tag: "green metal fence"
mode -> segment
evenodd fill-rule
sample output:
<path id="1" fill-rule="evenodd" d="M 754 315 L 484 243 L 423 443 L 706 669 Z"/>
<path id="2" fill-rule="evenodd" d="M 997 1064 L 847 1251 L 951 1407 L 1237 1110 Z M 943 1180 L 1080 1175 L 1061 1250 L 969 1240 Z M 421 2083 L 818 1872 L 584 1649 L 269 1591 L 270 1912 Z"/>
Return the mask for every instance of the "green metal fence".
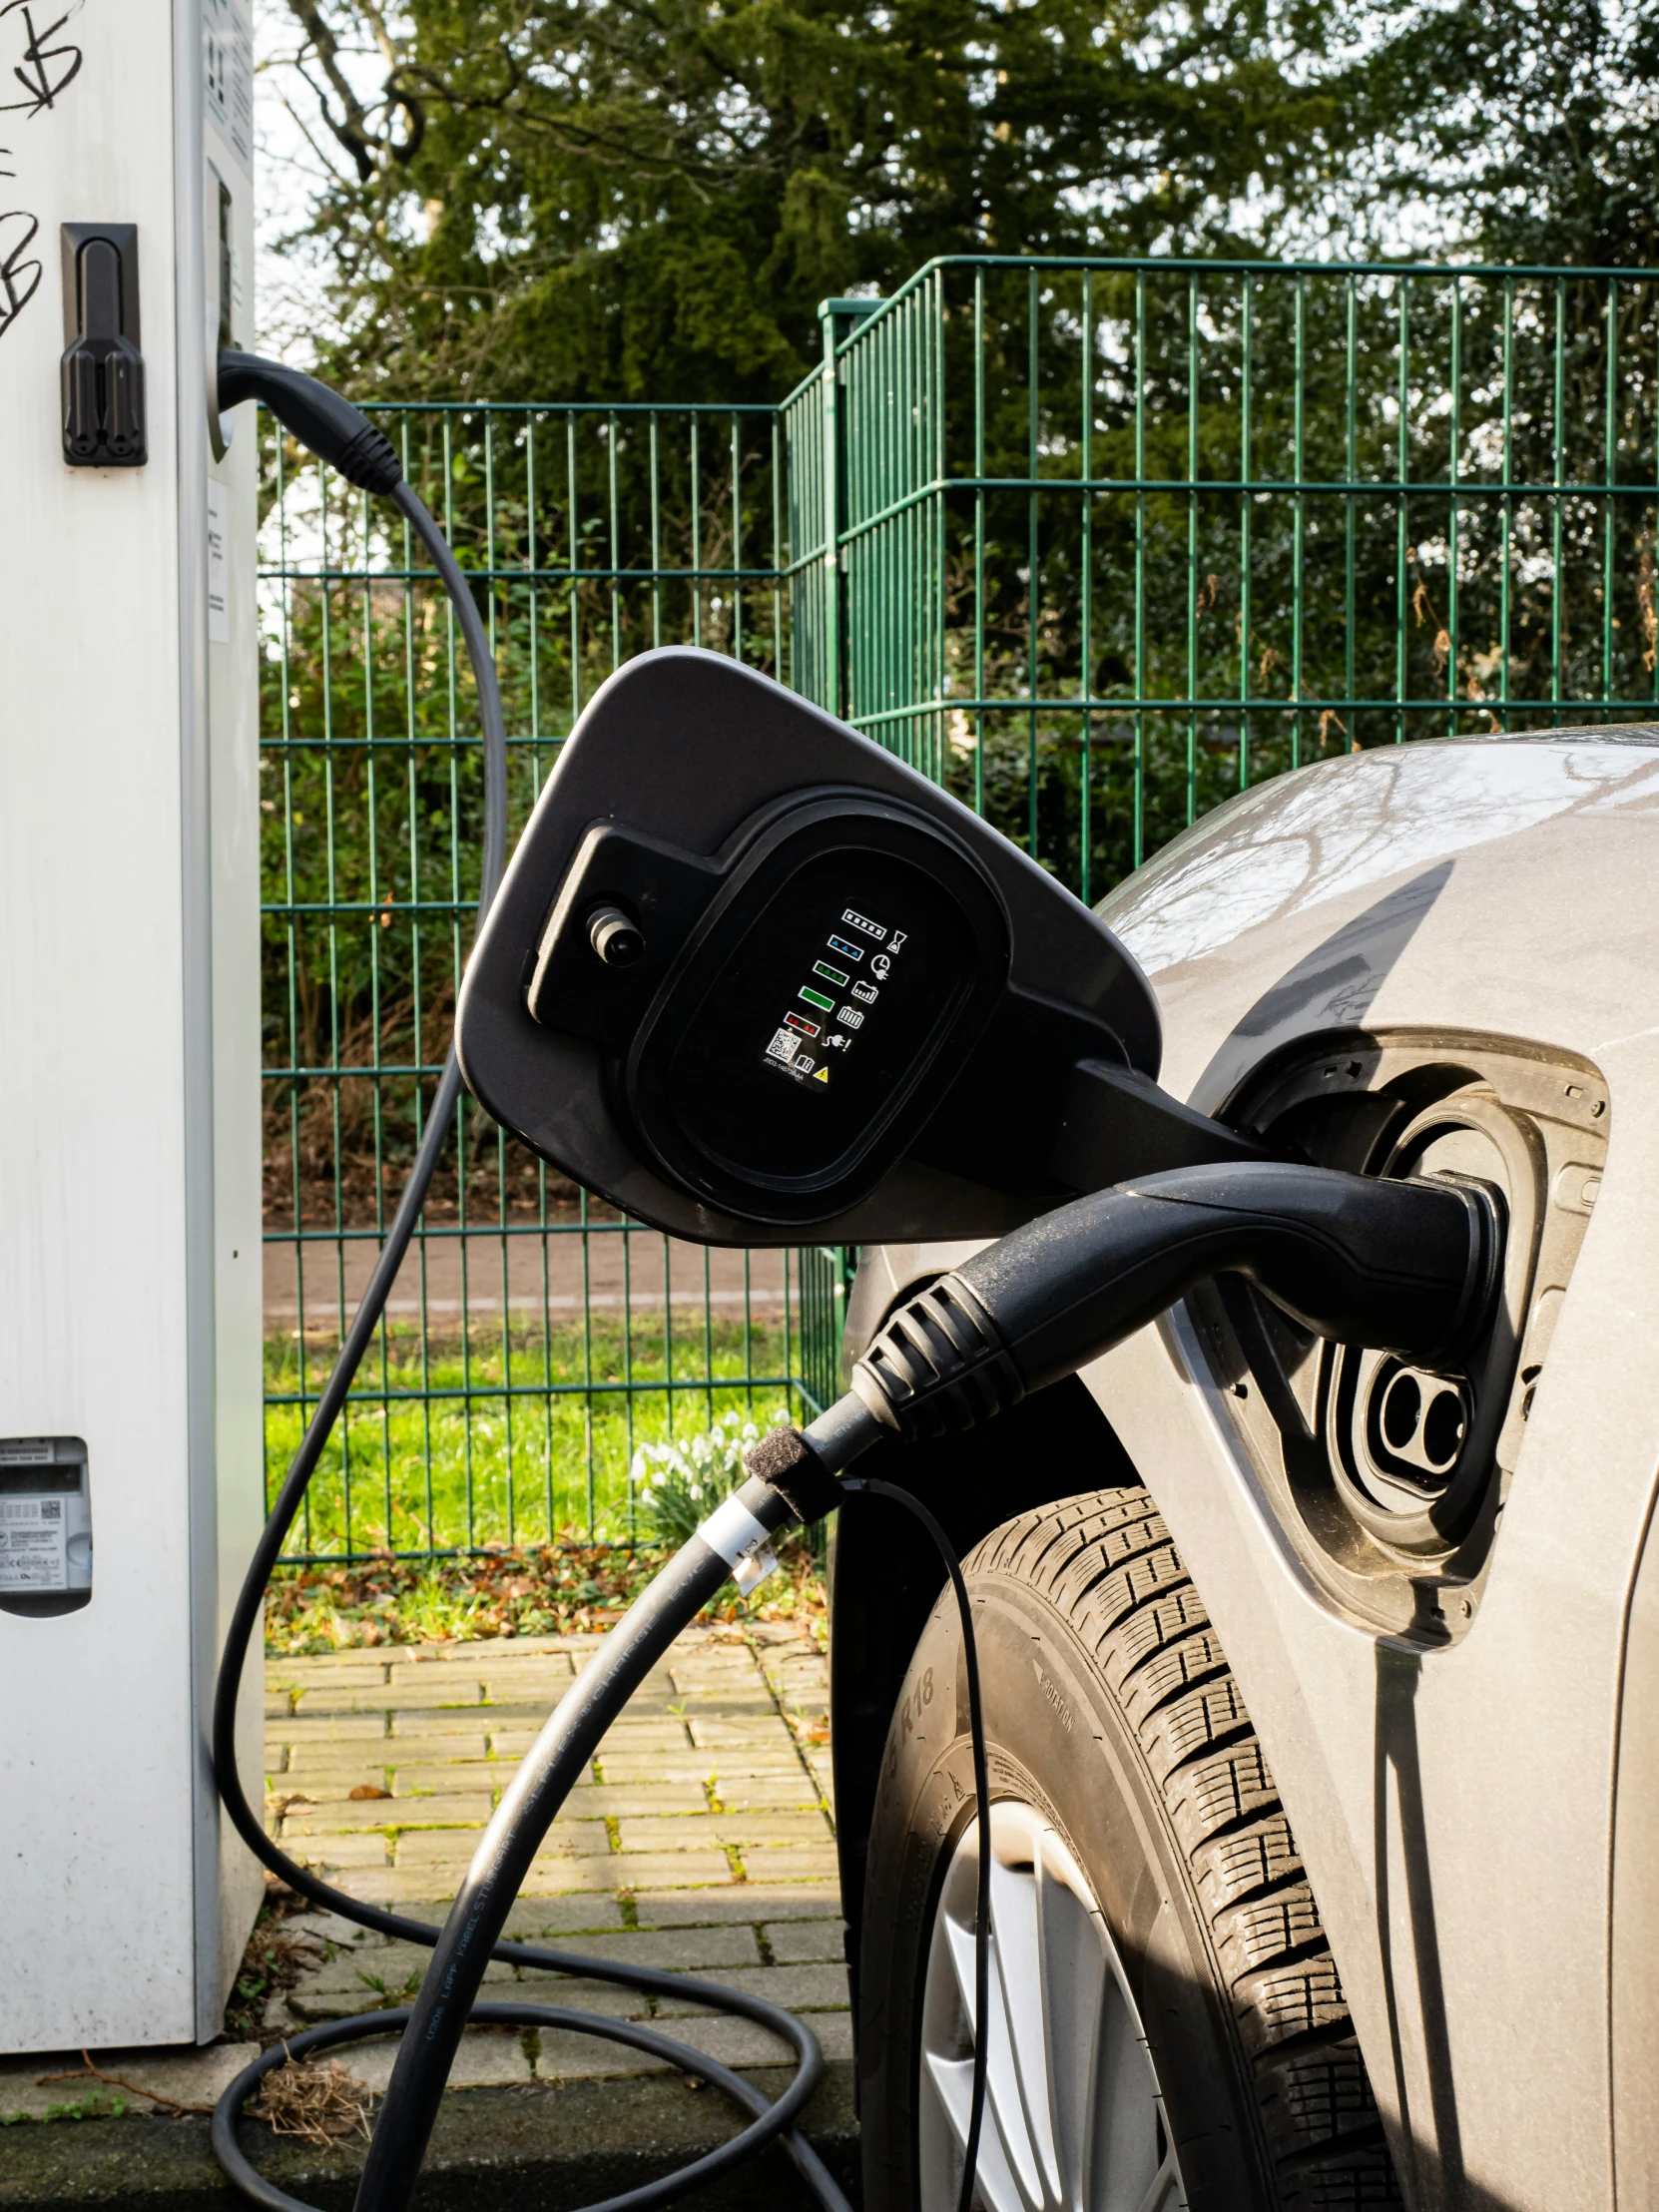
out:
<path id="1" fill-rule="evenodd" d="M 976 259 L 932 263 L 889 299 L 827 302 L 824 364 L 778 409 L 488 406 L 381 411 L 487 604 L 507 702 L 516 830 L 582 702 L 618 662 L 648 645 L 687 639 L 740 655 L 838 711 L 962 797 L 1089 899 L 1219 799 L 1269 774 L 1343 750 L 1428 736 L 1654 714 L 1659 695 L 1654 579 L 1659 502 L 1659 278 L 1649 274 Z M 277 1471 L 315 1394 L 407 1164 L 445 1043 L 474 887 L 482 791 L 468 683 L 447 607 L 398 526 L 273 442 L 267 470 L 265 715 L 269 1464 Z M 702 1426 L 723 1407 L 819 1404 L 834 1389 L 844 1271 L 839 1254 L 712 1255 L 669 1244 L 571 1189 L 469 1109 L 302 1535 L 305 1552 L 456 1547 L 628 1527 L 626 1469 L 636 1439 Z"/>
<path id="2" fill-rule="evenodd" d="M 474 704 L 450 609 L 397 518 L 349 493 L 273 434 L 267 444 L 264 592 L 267 1480 L 279 1478 L 366 1279 L 410 1159 L 445 1048 L 476 889 L 482 796 Z M 818 1407 L 835 1390 L 844 1280 L 838 1253 L 709 1253 L 662 1238 L 568 1185 L 468 1106 L 295 1542 L 301 1556 L 389 1547 L 408 1553 L 631 1531 L 627 1468 L 637 1441 L 705 1428 L 722 1410 Z M 583 702 L 619 662 L 649 645 L 688 640 L 779 670 L 785 649 L 785 586 L 779 566 L 780 428 L 772 410 L 486 407 L 382 410 L 412 480 L 440 517 L 487 606 L 507 711 L 515 835 Z"/>
<path id="3" fill-rule="evenodd" d="M 956 792 L 1090 899 L 1208 807 L 1259 778 L 1340 750 L 1418 737 L 1653 714 L 1657 698 L 1654 543 L 1659 467 L 1659 278 L 1649 273 L 975 259 L 932 263 L 889 299 L 828 302 L 825 363 L 786 403 L 797 667 L 803 687 Z"/>

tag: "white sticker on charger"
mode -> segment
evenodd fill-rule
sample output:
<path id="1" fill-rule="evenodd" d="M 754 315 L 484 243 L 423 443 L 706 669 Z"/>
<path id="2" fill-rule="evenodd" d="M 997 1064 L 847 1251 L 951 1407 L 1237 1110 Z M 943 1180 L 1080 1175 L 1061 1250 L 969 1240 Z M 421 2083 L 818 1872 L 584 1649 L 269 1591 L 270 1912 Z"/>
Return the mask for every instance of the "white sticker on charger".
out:
<path id="1" fill-rule="evenodd" d="M 60 1591 L 68 1588 L 64 1495 L 0 1495 L 0 1591 Z"/>
<path id="2" fill-rule="evenodd" d="M 740 1594 L 747 1596 L 778 1564 L 771 1546 L 769 1532 L 737 1497 L 728 1497 L 699 1527 L 698 1534 L 733 1570 Z"/>

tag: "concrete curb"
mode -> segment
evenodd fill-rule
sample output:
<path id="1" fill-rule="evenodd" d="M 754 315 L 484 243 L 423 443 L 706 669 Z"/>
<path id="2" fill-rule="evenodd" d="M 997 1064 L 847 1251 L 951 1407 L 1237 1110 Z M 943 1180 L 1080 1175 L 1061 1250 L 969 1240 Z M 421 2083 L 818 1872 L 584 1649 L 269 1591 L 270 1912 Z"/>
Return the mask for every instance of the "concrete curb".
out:
<path id="1" fill-rule="evenodd" d="M 735 2134 L 737 2117 L 718 2091 L 690 2089 L 683 2078 L 645 2077 L 454 2091 L 444 2097 L 415 2204 L 424 2212 L 572 2212 L 664 2174 Z M 0 2208 L 8 2212 L 230 2212 L 246 2202 L 230 2188 L 211 2155 L 208 2119 L 131 2117 L 9 2126 L 0 2136 Z M 240 2135 L 247 2152 L 271 2183 L 326 2212 L 349 2212 L 363 2147 L 360 2141 L 325 2152 L 273 2134 L 262 2122 L 245 2122 Z M 806 2116 L 807 2137 L 856 2204 L 857 2144 L 850 2062 L 830 2061 Z M 776 2148 L 693 2200 L 705 2212 L 806 2212 L 813 2203 L 788 2157 Z M 789 2068 L 748 2069 L 746 2076 L 773 2097 L 788 2085 Z"/>

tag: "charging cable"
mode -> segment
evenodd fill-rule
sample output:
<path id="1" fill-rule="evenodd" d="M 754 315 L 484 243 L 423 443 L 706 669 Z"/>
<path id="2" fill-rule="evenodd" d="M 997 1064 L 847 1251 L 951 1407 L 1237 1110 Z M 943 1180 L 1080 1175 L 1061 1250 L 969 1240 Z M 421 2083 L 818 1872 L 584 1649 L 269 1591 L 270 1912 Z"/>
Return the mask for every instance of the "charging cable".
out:
<path id="1" fill-rule="evenodd" d="M 416 2103 L 428 2106 L 399 2150 L 387 2138 L 400 2127 L 388 2097 L 370 2147 L 370 2167 L 390 2166 L 412 2186 L 461 2029 L 468 2023 L 573 2027 L 641 2050 L 725 2091 L 752 2116 L 740 2134 L 679 2172 L 612 2198 L 591 2212 L 646 2212 L 691 2187 L 713 2183 L 779 2138 L 824 2212 L 849 2212 L 845 2197 L 795 2124 L 823 2073 L 822 2049 L 807 2023 L 760 1997 L 697 1978 L 500 1938 L 500 1929 L 529 1861 L 508 1852 L 497 1880 L 479 1884 L 477 1862 L 444 1930 L 360 1902 L 319 1879 L 276 1846 L 245 1794 L 236 1758 L 236 1711 L 265 1590 L 376 1328 L 415 1229 L 463 1087 L 451 1044 L 410 1174 L 372 1274 L 259 1540 L 233 1612 L 215 1695 L 211 1749 L 216 1783 L 232 1823 L 257 1858 L 291 1890 L 348 1922 L 440 1952 L 421 1987 L 436 1992 L 456 1951 L 477 1965 L 474 1988 L 490 1958 L 737 2013 L 767 2028 L 795 2049 L 798 2071 L 775 2102 L 730 2069 L 652 2028 L 568 2008 L 495 2002 L 443 2008 L 443 2065 L 421 2064 Z M 428 553 L 455 611 L 476 685 L 483 750 L 485 821 L 478 922 L 487 914 L 505 867 L 507 822 L 507 766 L 503 712 L 487 634 L 466 578 L 436 523 L 405 478 L 394 447 L 356 408 L 313 378 L 250 354 L 227 350 L 219 356 L 219 406 L 258 399 L 300 441 L 359 489 L 391 499 Z M 741 1556 L 714 1548 L 700 1535 L 683 1549 L 606 1639 L 560 1708 L 579 1707 L 582 1725 L 559 1736 L 551 1760 L 536 1761 L 548 1730 L 515 1777 L 478 1856 L 495 1849 L 507 1810 L 550 1803 L 547 1823 L 633 1687 L 726 1579 Z M 419 2006 L 360 2014 L 291 2036 L 237 2076 L 218 2103 L 212 2129 L 215 2152 L 233 2185 L 268 2212 L 313 2212 L 259 2176 L 236 2142 L 236 2119 L 266 2073 L 291 2057 L 407 2027 Z M 763 1487 L 758 1507 L 778 1527 L 795 1517 L 778 1493 Z M 489 1938 L 480 1955 L 479 1890 L 488 1903 Z M 373 2202 L 384 2184 L 365 2173 L 358 2204 Z"/>
<path id="2" fill-rule="evenodd" d="M 841 1472 L 874 1443 L 964 1430 L 1082 1367 L 1218 1272 L 1240 1273 L 1315 1334 L 1435 1364 L 1456 1363 L 1487 1329 L 1502 1263 L 1503 1221 L 1494 1192 L 1466 1178 L 1391 1181 L 1275 1160 L 1183 1169 L 1082 1198 L 1017 1230 L 900 1304 L 854 1367 L 850 1390 L 804 1429 L 775 1431 L 747 1455 L 748 1479 L 665 1565 L 612 1631 L 545 1724 L 484 1831 L 456 1902 L 441 1932 L 346 1897 L 296 1865 L 268 1838 L 243 1793 L 235 1764 L 235 1707 L 264 1588 L 379 1317 L 418 1216 L 461 1086 L 452 1047 L 417 1160 L 372 1278 L 270 1518 L 236 1608 L 215 1704 L 214 1771 L 231 1818 L 256 1855 L 301 1896 L 360 1925 L 435 1948 L 414 2004 L 310 2029 L 285 2047 L 293 2055 L 403 2028 L 356 2197 L 356 2212 L 407 2212 L 458 2041 L 470 2020 L 573 2026 L 650 2051 L 725 2089 L 756 2116 L 736 2138 L 678 2173 L 608 2200 L 592 2212 L 642 2212 L 721 2175 L 778 2138 L 826 2212 L 848 2212 L 844 2197 L 794 2127 L 823 2063 L 812 2030 L 780 2008 L 707 1982 L 502 1940 L 503 1925 L 547 1829 L 626 1699 L 726 1578 L 763 1572 L 778 1528 L 822 1518 L 846 1494 Z M 505 844 L 505 739 L 488 642 L 463 576 L 384 438 L 345 402 L 297 373 L 241 354 L 223 356 L 221 401 L 255 396 L 356 485 L 392 496 L 428 548 L 457 610 L 478 686 L 488 790 L 481 920 L 501 876 Z M 775 2104 L 700 2054 L 644 2028 L 555 2007 L 479 2002 L 483 1974 L 492 1959 L 579 1975 L 742 2012 L 788 2039 L 799 2054 L 796 2078 Z M 965 1583 L 944 1529 L 909 1491 L 880 1479 L 854 1480 L 916 1513 L 939 1548 L 962 1618 L 980 1835 L 976 1929 L 974 2079 L 958 2212 L 970 2212 L 987 2084 L 990 1807 L 976 1647 Z M 214 2143 L 233 2182 L 271 2212 L 310 2212 L 257 2176 L 234 2144 L 234 2119 L 259 2079 L 282 2058 L 270 2052 L 230 2085 L 214 2119 Z"/>

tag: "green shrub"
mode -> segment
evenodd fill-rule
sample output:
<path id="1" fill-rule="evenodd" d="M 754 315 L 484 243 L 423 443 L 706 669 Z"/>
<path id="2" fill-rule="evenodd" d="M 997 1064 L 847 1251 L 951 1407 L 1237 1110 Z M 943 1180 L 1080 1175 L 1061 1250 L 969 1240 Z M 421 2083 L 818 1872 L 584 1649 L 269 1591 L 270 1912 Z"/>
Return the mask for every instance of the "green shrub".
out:
<path id="1" fill-rule="evenodd" d="M 734 1409 L 715 1421 L 712 1427 L 683 1444 L 673 1441 L 642 1444 L 635 1452 L 629 1472 L 636 1505 L 646 1527 L 666 1541 L 685 1542 L 721 1501 L 744 1481 L 743 1453 L 766 1432 L 755 1420 Z M 789 1412 L 780 1406 L 766 1426 L 772 1428 L 789 1424 Z"/>

